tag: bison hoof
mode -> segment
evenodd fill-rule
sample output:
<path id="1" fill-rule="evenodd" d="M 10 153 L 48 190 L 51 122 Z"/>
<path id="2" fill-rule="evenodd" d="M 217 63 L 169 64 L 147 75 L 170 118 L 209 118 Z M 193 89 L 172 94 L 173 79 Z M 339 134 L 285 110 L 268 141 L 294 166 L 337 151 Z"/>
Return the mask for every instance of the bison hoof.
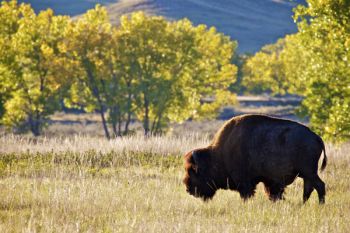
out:
<path id="1" fill-rule="evenodd" d="M 279 196 L 270 196 L 269 198 L 272 202 L 276 202 L 281 200 L 285 200 L 286 199 L 282 196 L 278 195 Z"/>

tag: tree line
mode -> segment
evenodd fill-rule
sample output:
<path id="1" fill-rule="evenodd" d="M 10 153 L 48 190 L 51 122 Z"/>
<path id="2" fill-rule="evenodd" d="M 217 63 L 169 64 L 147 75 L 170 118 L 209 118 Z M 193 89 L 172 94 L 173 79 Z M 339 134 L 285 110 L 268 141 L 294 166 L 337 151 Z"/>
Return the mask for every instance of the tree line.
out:
<path id="1" fill-rule="evenodd" d="M 209 118 L 214 116 L 220 106 L 233 103 L 236 96 L 228 90 L 229 85 L 235 81 L 237 68 L 231 61 L 238 44 L 219 32 L 213 27 L 208 29 L 205 25 L 194 26 L 189 20 L 170 21 L 158 16 L 148 16 L 141 12 L 137 12 L 121 17 L 119 26 L 112 26 L 105 8 L 98 5 L 75 20 L 67 16 L 54 15 L 53 11 L 49 9 L 36 14 L 29 4 L 19 4 L 13 1 L 2 1 L 0 9 L 0 111 L 1 123 L 17 131 L 29 130 L 36 136 L 41 134 L 51 114 L 62 109 L 62 105 L 69 108 L 81 108 L 88 112 L 97 111 L 100 115 L 106 138 L 128 134 L 131 119 L 136 118 L 142 123 L 146 135 L 161 133 L 169 122 L 180 122 L 190 118 Z"/>
<path id="2" fill-rule="evenodd" d="M 299 5 L 295 10 L 294 19 L 298 27 L 298 32 L 287 36 L 279 40 L 275 44 L 267 45 L 254 55 L 246 59 L 243 69 L 244 77 L 242 82 L 244 86 L 251 90 L 269 91 L 276 94 L 296 94 L 303 97 L 302 105 L 298 110 L 300 115 L 308 117 L 312 128 L 329 140 L 336 141 L 342 141 L 350 138 L 350 0 L 307 0 L 307 6 Z"/>
<path id="3" fill-rule="evenodd" d="M 340 141 L 350 139 L 350 0 L 307 0 L 307 6 L 298 5 L 295 9 L 294 19 L 298 27 L 298 32 L 279 39 L 275 44 L 267 45 L 254 55 L 235 53 L 237 44 L 228 37 L 204 25 L 195 26 L 188 20 L 170 21 L 158 16 L 148 16 L 140 12 L 121 17 L 120 25 L 116 26 L 111 25 L 105 8 L 98 6 L 74 20 L 66 16 L 57 16 L 49 9 L 36 14 L 28 4 L 19 4 L 14 0 L 1 2 L 0 14 L 0 123 L 18 131 L 30 130 L 34 135 L 40 135 L 51 114 L 65 107 L 83 109 L 88 112 L 99 112 L 106 138 L 127 134 L 132 119 L 138 119 L 142 124 L 146 135 L 161 133 L 169 122 L 181 122 L 190 118 L 213 118 L 221 106 L 235 103 L 235 93 L 256 93 L 267 92 L 280 95 L 295 94 L 304 98 L 297 114 L 309 118 L 311 128 L 328 140 Z"/>

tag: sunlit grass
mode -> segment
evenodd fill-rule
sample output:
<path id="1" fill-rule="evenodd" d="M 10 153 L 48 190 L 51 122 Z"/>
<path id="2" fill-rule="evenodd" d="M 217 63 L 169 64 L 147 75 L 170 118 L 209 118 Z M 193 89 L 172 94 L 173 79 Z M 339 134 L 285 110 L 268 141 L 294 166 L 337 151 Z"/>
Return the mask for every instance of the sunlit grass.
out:
<path id="1" fill-rule="evenodd" d="M 307 204 L 302 205 L 302 180 L 298 180 L 287 188 L 285 201 L 273 203 L 268 200 L 264 193 L 262 185 L 259 185 L 256 197 L 244 203 L 236 192 L 219 191 L 211 202 L 205 203 L 187 194 L 182 183 L 183 170 L 182 165 L 182 154 L 189 149 L 207 144 L 209 140 L 197 137 L 181 138 L 153 138 L 145 139 L 141 137 L 119 139 L 112 141 L 84 137 L 33 140 L 12 136 L 0 137 L 0 232 L 349 232 L 350 206 L 350 160 L 349 156 L 350 145 L 345 145 L 340 148 L 328 145 L 329 166 L 320 175 L 327 185 L 326 205 L 322 206 L 318 204 L 317 196 L 314 192 Z"/>

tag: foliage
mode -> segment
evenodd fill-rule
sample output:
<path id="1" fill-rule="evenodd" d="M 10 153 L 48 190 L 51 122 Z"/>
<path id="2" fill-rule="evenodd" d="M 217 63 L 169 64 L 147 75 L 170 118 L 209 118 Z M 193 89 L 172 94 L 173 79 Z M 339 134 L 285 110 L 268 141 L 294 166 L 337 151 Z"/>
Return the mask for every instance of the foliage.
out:
<path id="1" fill-rule="evenodd" d="M 237 67 L 231 63 L 237 44 L 237 43 L 230 41 L 230 38 L 218 33 L 214 27 L 207 29 L 205 25 L 200 25 L 196 28 L 196 32 L 198 40 L 198 49 L 200 54 L 200 58 L 196 64 L 195 62 L 196 67 L 194 69 L 193 87 L 198 90 L 198 96 L 201 98 L 196 103 L 195 109 L 198 113 L 193 117 L 204 118 L 211 118 L 215 116 L 221 106 L 226 105 L 235 104 L 235 97 L 229 90 L 229 86 L 236 81 Z M 203 97 L 210 98 L 212 102 L 209 102 Z"/>
<path id="2" fill-rule="evenodd" d="M 8 84 L 11 80 L 11 78 L 18 74 L 19 70 L 16 66 L 15 59 L 15 53 L 11 47 L 13 35 L 16 33 L 19 27 L 19 21 L 20 17 L 25 17 L 33 13 L 32 12 L 29 6 L 23 4 L 18 6 L 16 1 L 7 2 L 2 0 L 0 10 L 0 74 L 0 120 L 5 112 L 5 107 L 4 105 L 7 100 L 10 99 L 10 93 L 14 86 Z"/>
<path id="3" fill-rule="evenodd" d="M 328 138 L 332 140 L 350 138 L 350 66 L 350 1 L 336 0 L 325 0 L 319 1 L 309 0 L 309 7 L 299 7 L 296 11 L 295 18 L 300 20 L 298 24 L 299 30 L 298 37 L 300 45 L 306 54 L 305 58 L 311 58 L 303 62 L 308 62 L 308 66 L 299 73 L 304 84 L 308 87 L 304 94 L 306 98 L 303 104 L 303 110 L 310 118 L 312 126 Z M 301 85 L 298 81 L 296 85 Z"/>
<path id="4" fill-rule="evenodd" d="M 298 23 L 299 32 L 293 35 L 286 36 L 283 40 L 279 40 L 275 45 L 271 45 L 272 50 L 266 50 L 266 47 L 247 62 L 246 67 L 246 81 L 247 85 L 263 84 L 262 88 L 281 94 L 288 92 L 297 94 L 304 97 L 299 113 L 310 118 L 311 127 L 327 139 L 335 141 L 344 140 L 350 137 L 350 64 L 350 2 L 339 0 L 326 0 L 320 1 L 308 0 L 308 6 L 298 6 L 295 11 L 295 19 Z"/>
<path id="5" fill-rule="evenodd" d="M 243 83 L 248 89 L 250 91 L 257 93 L 265 92 L 269 92 L 281 94 L 285 94 L 288 88 L 288 84 L 285 79 L 286 79 L 284 72 L 284 64 L 281 58 L 280 59 L 280 54 L 284 46 L 285 41 L 281 38 L 276 44 L 266 45 L 258 52 L 252 57 L 247 60 L 243 68 L 243 70 L 245 77 Z"/>
<path id="6" fill-rule="evenodd" d="M 253 56 L 251 53 L 236 53 L 233 58 L 232 61 L 233 64 L 237 66 L 237 75 L 236 82 L 232 83 L 231 84 L 229 88 L 230 91 L 234 93 L 244 94 L 246 92 L 251 90 L 247 90 L 247 86 L 249 85 L 245 85 L 244 80 L 245 71 L 244 68 L 246 63 L 249 58 Z"/>
<path id="7" fill-rule="evenodd" d="M 177 122 L 182 121 L 190 117 L 209 117 L 209 113 L 214 114 L 222 104 L 234 102 L 230 93 L 224 91 L 235 79 L 236 67 L 229 62 L 234 52 L 235 44 L 226 37 L 216 32 L 214 28 L 208 30 L 203 24 L 195 28 L 190 21 L 185 19 L 180 21 L 170 23 L 161 17 L 149 17 L 140 11 L 129 16 L 122 17 L 121 24 L 117 37 L 118 56 L 122 58 L 119 63 L 123 69 L 123 75 L 128 81 L 131 88 L 140 94 L 135 96 L 133 100 L 136 115 L 143 123 L 146 134 L 158 133 L 167 122 Z M 201 104 L 203 97 L 213 96 L 216 101 L 209 103 Z"/>
<path id="8" fill-rule="evenodd" d="M 143 124 L 146 135 L 150 134 L 161 133 L 169 122 L 180 122 L 189 118 L 214 117 L 223 104 L 231 104 L 235 102 L 234 95 L 226 89 L 235 81 L 237 67 L 231 63 L 237 44 L 215 30 L 202 25 L 196 27 L 187 19 L 170 22 L 162 17 L 148 16 L 141 12 L 134 13 L 129 16 L 122 16 L 120 27 L 112 27 L 106 9 L 98 5 L 76 20 L 63 16 L 54 16 L 51 9 L 35 14 L 29 5 L 11 1 L 3 1 L 0 10 L 0 87 L 0 114 L 3 114 L 2 122 L 11 127 L 28 127 L 34 135 L 39 135 L 50 114 L 59 109 L 62 102 L 68 107 L 82 106 L 87 111 L 96 111 L 100 113 L 106 137 L 111 135 L 108 123 L 112 125 L 114 135 L 121 135 L 128 132 L 128 127 L 133 117 L 137 117 Z"/>
<path id="9" fill-rule="evenodd" d="M 70 94 L 66 100 L 66 104 L 70 105 L 79 104 L 83 105 L 87 111 L 92 111 L 96 109 L 100 113 L 106 137 L 110 137 L 105 116 L 106 106 L 108 99 L 108 94 L 106 91 L 111 74 L 108 66 L 111 62 L 110 55 L 112 47 L 111 44 L 112 33 L 111 35 L 111 27 L 106 10 L 97 5 L 95 9 L 87 11 L 80 19 L 73 23 L 68 32 L 69 36 L 66 40 L 65 47 L 67 55 L 74 65 L 71 74 L 73 78 Z"/>
<path id="10" fill-rule="evenodd" d="M 9 70 L 9 75 L 1 76 L 5 79 L 2 83 L 7 91 L 7 95 L 12 96 L 5 103 L 5 114 L 2 121 L 7 125 L 12 126 L 19 126 L 26 122 L 34 135 L 39 135 L 42 128 L 49 114 L 53 113 L 58 103 L 57 98 L 60 89 L 65 83 L 63 72 L 59 65 L 64 64 L 59 55 L 59 44 L 64 38 L 64 32 L 68 22 L 68 18 L 61 16 L 54 16 L 52 10 L 43 11 L 36 16 L 28 5 L 17 5 L 14 1 L 9 3 L 4 3 L 2 10 L 6 13 L 1 16 L 7 17 L 6 12 L 13 10 L 21 12 L 13 20 L 10 33 L 5 31 L 5 35 L 1 38 L 6 39 L 5 46 L 9 46 L 7 54 L 9 61 L 1 63 Z M 9 6 L 13 8 L 6 8 Z"/>

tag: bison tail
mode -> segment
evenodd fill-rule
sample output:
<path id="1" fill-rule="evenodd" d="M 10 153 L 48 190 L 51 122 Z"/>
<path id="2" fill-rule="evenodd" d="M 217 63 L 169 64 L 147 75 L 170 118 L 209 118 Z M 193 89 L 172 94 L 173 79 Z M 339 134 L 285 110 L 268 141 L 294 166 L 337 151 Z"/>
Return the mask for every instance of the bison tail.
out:
<path id="1" fill-rule="evenodd" d="M 327 157 L 325 147 L 323 140 L 319 137 L 318 137 L 320 142 L 322 146 L 323 153 L 324 155 L 321 167 L 321 169 L 319 170 L 323 171 L 327 165 Z"/>
<path id="2" fill-rule="evenodd" d="M 323 149 L 324 155 L 323 161 L 321 166 L 321 170 L 322 172 L 325 168 L 327 164 L 327 158 L 325 149 Z"/>

